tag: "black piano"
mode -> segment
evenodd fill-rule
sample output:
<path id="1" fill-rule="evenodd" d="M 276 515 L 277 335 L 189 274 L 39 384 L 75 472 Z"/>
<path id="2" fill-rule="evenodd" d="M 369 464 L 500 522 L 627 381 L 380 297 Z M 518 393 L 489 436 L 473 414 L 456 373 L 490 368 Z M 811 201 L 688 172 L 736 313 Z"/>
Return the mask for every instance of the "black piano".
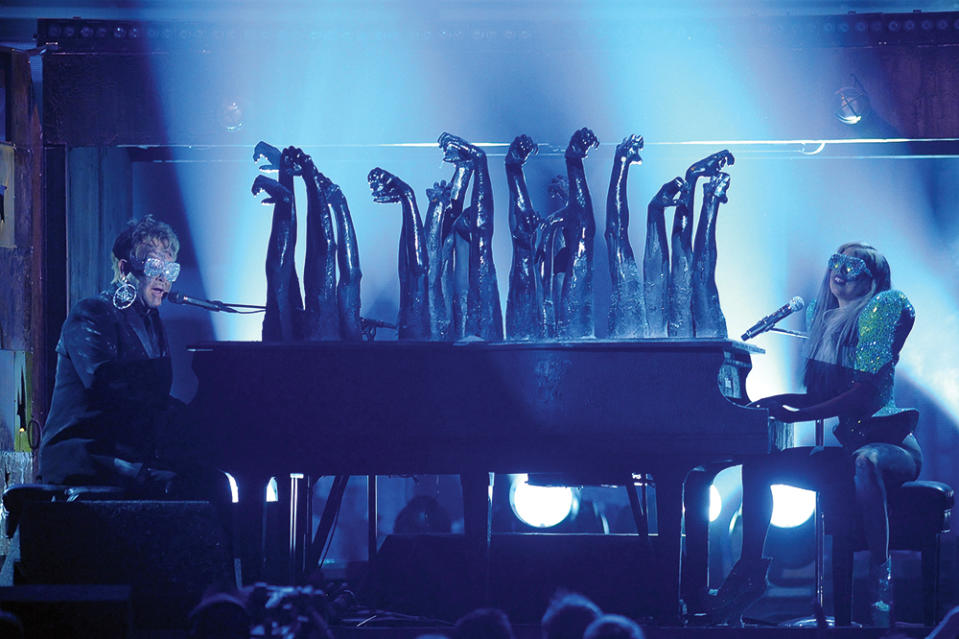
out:
<path id="1" fill-rule="evenodd" d="M 788 444 L 789 429 L 770 429 L 767 410 L 746 408 L 745 382 L 756 347 L 728 340 L 659 339 L 626 341 L 593 340 L 564 343 L 433 343 L 411 342 L 277 344 L 242 342 L 216 342 L 191 347 L 199 388 L 191 407 L 198 413 L 213 463 L 237 476 L 242 486 L 263 486 L 267 477 L 297 472 L 318 475 L 451 474 L 484 480 L 464 482 L 467 536 L 480 570 L 490 541 L 487 473 L 563 473 L 609 483 L 625 483 L 637 472 L 652 474 L 656 485 L 658 533 L 655 550 L 668 581 L 663 590 L 664 620 L 678 619 L 682 547 L 684 483 L 691 468 L 701 470 L 686 486 L 685 559 L 682 571 L 684 596 L 694 598 L 705 590 L 708 485 L 719 468 Z"/>

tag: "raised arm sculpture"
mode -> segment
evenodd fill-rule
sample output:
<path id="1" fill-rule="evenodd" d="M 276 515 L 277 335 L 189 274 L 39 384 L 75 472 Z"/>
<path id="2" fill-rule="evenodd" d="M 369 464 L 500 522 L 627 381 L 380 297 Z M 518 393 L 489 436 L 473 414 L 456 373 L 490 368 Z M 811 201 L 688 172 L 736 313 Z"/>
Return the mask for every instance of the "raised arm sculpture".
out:
<path id="1" fill-rule="evenodd" d="M 716 222 L 719 205 L 727 202 L 726 193 L 729 185 L 730 177 L 727 173 L 718 172 L 704 185 L 704 199 L 696 234 L 693 257 L 693 320 L 696 337 L 727 338 L 727 329 L 725 319 L 721 309 L 718 290 L 715 279 L 717 259 L 716 232 Z"/>
<path id="2" fill-rule="evenodd" d="M 492 250 L 493 224 L 493 199 L 486 155 L 481 149 L 454 135 L 443 133 L 438 140 L 445 155 L 444 160 L 458 165 L 471 160 L 474 174 L 474 181 L 468 220 L 470 240 L 469 265 L 469 286 L 467 302 L 466 329 L 467 336 L 474 336 L 484 340 L 499 341 L 503 339 L 503 322 Z"/>
<path id="3" fill-rule="evenodd" d="M 592 204 L 582 162 L 590 148 L 599 147 L 599 141 L 590 129 L 582 128 L 573 134 L 565 153 L 570 192 L 569 201 L 561 217 L 565 219 L 563 226 L 563 234 L 568 257 L 559 309 L 559 333 L 561 337 L 574 339 L 594 336 L 592 297 L 592 275 L 594 248 L 595 226 Z"/>
<path id="4" fill-rule="evenodd" d="M 542 301 L 543 287 L 537 275 L 535 257 L 537 232 L 542 219 L 533 208 L 528 191 L 523 166 L 530 155 L 537 152 L 538 148 L 529 136 L 522 135 L 515 138 L 506 154 L 505 165 L 510 197 L 509 220 L 513 250 L 506 310 L 506 337 L 512 340 L 531 340 L 542 336 L 539 311 Z"/>
<path id="5" fill-rule="evenodd" d="M 694 337 L 694 330 L 692 308 L 693 214 L 696 183 L 701 176 L 712 177 L 734 160 L 728 150 L 723 150 L 707 157 L 691 165 L 686 171 L 685 184 L 676 207 L 671 242 L 671 266 L 669 280 L 668 333 L 669 337 Z"/>
<path id="6" fill-rule="evenodd" d="M 278 170 L 278 181 L 261 174 L 254 179 L 252 191 L 255 196 L 264 190 L 269 196 L 262 203 L 273 205 L 273 216 L 266 260 L 267 300 L 262 330 L 262 341 L 294 341 L 302 338 L 302 299 L 294 261 L 297 227 L 293 183 L 294 176 L 300 174 L 301 168 L 292 161 L 298 150 L 290 146 L 281 151 L 261 141 L 256 147 L 253 156 L 254 162 L 265 157 L 269 163 L 261 166 L 261 170 Z"/>
<path id="7" fill-rule="evenodd" d="M 307 216 L 306 249 L 304 273 L 305 323 L 305 338 L 312 341 L 336 340 L 340 338 L 339 314 L 337 310 L 336 245 L 333 220 L 325 189 L 321 188 L 318 179 L 320 175 L 310 156 L 297 149 L 293 162 L 300 167 L 307 194 Z"/>
<path id="8" fill-rule="evenodd" d="M 327 203 L 333 214 L 335 221 L 338 241 L 336 245 L 339 276 L 337 287 L 337 305 L 341 338 L 350 341 L 358 341 L 362 339 L 360 311 L 361 307 L 360 285 L 362 276 L 360 265 L 357 239 L 347 201 L 340 188 L 321 173 L 317 172 L 315 178 L 320 190 L 325 194 Z"/>
<path id="9" fill-rule="evenodd" d="M 615 152 L 607 200 L 605 237 L 608 251 L 609 272 L 611 279 L 610 302 L 608 320 L 609 337 L 614 338 L 638 338 L 646 336 L 648 328 L 643 295 L 643 287 L 640 274 L 628 236 L 629 214 L 627 198 L 627 184 L 629 165 L 642 163 L 640 151 L 643 147 L 643 137 L 634 134 L 627 137 L 618 145 Z"/>
<path id="10" fill-rule="evenodd" d="M 398 268 L 400 284 L 400 301 L 398 317 L 398 334 L 400 339 L 430 340 L 430 324 L 428 290 L 428 259 L 423 225 L 412 188 L 398 177 L 380 168 L 375 168 L 367 175 L 374 202 L 380 203 L 401 203 L 403 217 L 398 256 Z"/>
<path id="11" fill-rule="evenodd" d="M 665 208 L 675 206 L 685 184 L 682 178 L 678 177 L 663 185 L 650 202 L 647 209 L 646 239 L 643 264 L 644 300 L 648 330 L 647 336 L 656 338 L 667 337 L 669 265 L 669 250 L 665 226 Z"/>

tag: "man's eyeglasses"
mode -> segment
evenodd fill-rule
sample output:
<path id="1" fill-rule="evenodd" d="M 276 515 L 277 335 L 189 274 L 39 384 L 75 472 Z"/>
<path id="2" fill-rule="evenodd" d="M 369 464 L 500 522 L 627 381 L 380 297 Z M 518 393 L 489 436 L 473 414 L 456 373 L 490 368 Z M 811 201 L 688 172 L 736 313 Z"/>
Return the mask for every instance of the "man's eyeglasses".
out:
<path id="1" fill-rule="evenodd" d="M 160 258 L 150 257 L 142 262 L 142 268 L 139 269 L 146 277 L 153 278 L 163 275 L 166 280 L 171 283 L 177 279 L 180 273 L 180 265 L 176 262 L 166 262 Z"/>

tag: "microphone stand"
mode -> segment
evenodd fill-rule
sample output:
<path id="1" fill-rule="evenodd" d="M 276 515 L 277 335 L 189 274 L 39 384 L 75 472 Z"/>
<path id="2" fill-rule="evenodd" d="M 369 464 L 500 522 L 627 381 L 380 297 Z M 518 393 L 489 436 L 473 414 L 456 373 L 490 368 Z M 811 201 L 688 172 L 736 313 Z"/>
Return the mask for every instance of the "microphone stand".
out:
<path id="1" fill-rule="evenodd" d="M 788 329 L 784 329 L 776 327 L 772 327 L 767 331 L 791 336 L 803 339 L 805 339 L 809 336 L 805 333 L 800 331 L 796 331 Z"/>
<path id="2" fill-rule="evenodd" d="M 242 304 L 230 303 L 226 303 L 219 300 L 209 300 L 218 307 L 218 311 L 233 313 L 254 313 L 266 310 L 265 306 Z M 253 309 L 248 311 L 239 310 L 237 309 Z"/>
<path id="3" fill-rule="evenodd" d="M 824 614 L 824 555 L 825 551 L 824 536 L 824 524 L 821 491 L 816 491 L 815 500 L 814 525 L 816 550 L 813 604 L 813 618 L 805 617 L 784 623 L 784 625 L 794 627 L 813 627 L 824 629 L 830 626 L 830 621 Z M 816 419 L 815 424 L 815 446 L 824 447 L 824 419 Z M 803 339 L 809 338 L 806 333 L 794 330 L 771 327 L 768 332 L 773 332 Z"/>

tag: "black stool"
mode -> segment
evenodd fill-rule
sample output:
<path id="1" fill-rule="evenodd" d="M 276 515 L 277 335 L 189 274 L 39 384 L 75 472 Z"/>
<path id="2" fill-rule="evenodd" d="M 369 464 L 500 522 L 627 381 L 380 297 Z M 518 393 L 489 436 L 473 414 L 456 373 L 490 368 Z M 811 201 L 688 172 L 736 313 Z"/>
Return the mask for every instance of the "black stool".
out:
<path id="1" fill-rule="evenodd" d="M 52 484 L 33 483 L 29 484 L 19 484 L 11 486 L 4 491 L 2 497 L 2 504 L 6 514 L 6 537 L 12 538 L 18 526 L 23 507 L 26 502 L 70 502 L 80 500 L 109 500 L 122 499 L 123 493 L 122 488 L 111 486 L 69 486 Z"/>
<path id="2" fill-rule="evenodd" d="M 953 489 L 945 483 L 931 481 L 914 481 L 906 483 L 888 495 L 888 511 L 890 530 L 890 550 L 920 552 L 922 565 L 923 611 L 923 623 L 928 626 L 934 626 L 938 618 L 938 585 L 941 534 L 949 531 L 951 511 L 954 499 Z M 851 621 L 853 574 L 853 557 L 855 552 L 866 549 L 865 540 L 855 518 L 839 515 L 843 510 L 826 508 L 824 515 L 827 532 L 833 537 L 832 551 L 834 610 L 836 625 L 849 625 Z"/>

